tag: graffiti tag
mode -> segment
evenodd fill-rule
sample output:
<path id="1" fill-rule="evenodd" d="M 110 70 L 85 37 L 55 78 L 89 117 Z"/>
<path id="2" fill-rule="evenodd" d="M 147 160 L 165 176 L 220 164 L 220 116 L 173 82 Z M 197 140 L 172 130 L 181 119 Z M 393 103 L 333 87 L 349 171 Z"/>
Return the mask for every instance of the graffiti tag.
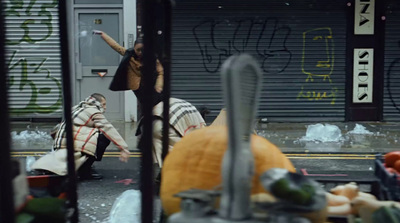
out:
<path id="1" fill-rule="evenodd" d="M 47 39 L 51 36 L 53 32 L 52 17 L 52 13 L 47 9 L 52 9 L 57 8 L 58 0 L 52 0 L 48 3 L 40 3 L 35 0 L 26 1 L 16 0 L 11 0 L 5 5 L 9 5 L 5 11 L 6 17 L 15 17 L 22 18 L 26 17 L 26 19 L 22 19 L 22 22 L 18 25 L 22 32 L 17 32 L 13 33 L 12 38 L 7 35 L 6 38 L 6 45 L 17 45 L 22 42 L 25 42 L 33 44 Z M 32 32 L 32 30 L 40 30 L 40 32 Z M 41 9 L 38 11 L 33 10 L 35 8 L 39 8 Z M 37 7 L 36 4 L 41 4 L 40 7 Z"/>
<path id="2" fill-rule="evenodd" d="M 303 73 L 307 75 L 305 82 L 314 82 L 314 77 L 321 77 L 323 82 L 328 80 L 331 85 L 332 81 L 330 77 L 334 69 L 334 44 L 332 32 L 331 28 L 327 27 L 323 27 L 309 30 L 303 33 L 303 46 L 302 61 L 301 68 Z M 304 91 L 304 84 L 297 96 L 297 100 L 305 98 L 311 101 L 318 101 L 327 98 L 332 98 L 331 103 L 334 106 L 338 91 L 337 87 L 331 87 L 331 91 L 329 95 L 327 91 L 314 91 L 316 90 Z"/>
<path id="3" fill-rule="evenodd" d="M 218 21 L 214 20 L 204 21 L 193 27 L 193 34 L 195 38 L 202 57 L 203 66 L 207 72 L 214 73 L 218 71 L 223 61 L 233 54 L 246 52 L 257 55 L 261 62 L 262 69 L 267 73 L 282 73 L 287 67 L 291 61 L 292 53 L 286 48 L 286 40 L 290 34 L 291 30 L 288 26 L 280 25 L 276 18 L 268 18 L 264 19 L 225 20 Z"/>
<path id="4" fill-rule="evenodd" d="M 338 90 L 335 86 L 331 90 L 330 94 L 328 94 L 325 90 L 325 92 L 307 91 L 305 93 L 304 88 L 303 86 L 298 94 L 296 99 L 305 98 L 311 101 L 316 101 L 321 100 L 326 98 L 330 98 L 332 99 L 330 104 L 334 105 L 335 103 L 336 98 Z"/>
<path id="5" fill-rule="evenodd" d="M 62 89 L 61 82 L 57 79 L 51 76 L 50 71 L 43 66 L 48 58 L 41 58 L 37 57 L 29 61 L 24 58 L 16 58 L 17 52 L 16 50 L 11 57 L 8 63 L 9 72 L 8 89 L 12 94 L 15 90 L 21 94 L 25 93 L 29 100 L 27 100 L 24 108 L 19 108 L 11 107 L 9 112 L 23 112 L 32 113 L 36 112 L 45 113 L 50 113 L 59 109 L 62 104 Z M 43 103 L 49 100 L 39 100 L 50 96 L 54 102 L 49 105 Z M 20 73 L 20 76 L 13 76 L 12 73 Z M 41 82 L 50 83 L 54 84 L 41 84 Z M 55 95 L 55 98 L 51 95 Z"/>
<path id="6" fill-rule="evenodd" d="M 7 63 L 9 71 L 7 86 L 10 93 L 10 112 L 19 114 L 42 113 L 50 113 L 58 111 L 62 106 L 62 90 L 60 78 L 52 77 L 50 66 L 46 63 L 49 57 L 37 56 L 36 50 L 41 50 L 42 46 L 47 47 L 46 43 L 38 44 L 47 40 L 54 35 L 53 18 L 52 12 L 57 11 L 58 0 L 46 0 L 42 1 L 32 0 L 28 1 L 14 0 L 9 0 L 5 2 L 5 9 L 6 21 L 14 21 L 13 26 L 7 26 L 6 33 L 6 45 L 11 53 Z M 8 31 L 9 27 L 13 32 Z"/>

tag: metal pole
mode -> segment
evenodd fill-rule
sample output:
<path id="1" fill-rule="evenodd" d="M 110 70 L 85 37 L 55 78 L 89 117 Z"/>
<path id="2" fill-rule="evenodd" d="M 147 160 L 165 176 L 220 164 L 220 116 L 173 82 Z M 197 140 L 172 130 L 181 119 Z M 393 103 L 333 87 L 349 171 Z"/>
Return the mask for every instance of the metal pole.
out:
<path id="1" fill-rule="evenodd" d="M 7 84 L 7 80 L 6 76 L 7 74 L 7 70 L 5 60 L 5 32 L 3 12 L 4 6 L 5 3 L 2 0 L 0 10 L 0 64 L 1 68 L 0 91 L 0 136 L 0 143 L 1 147 L 0 152 L 0 178 L 2 182 L 0 185 L 0 221 L 6 223 L 15 223 L 13 192 L 11 171 L 10 148 L 10 131 L 9 120 L 8 107 Z"/>
<path id="2" fill-rule="evenodd" d="M 144 114 L 143 121 L 143 135 L 139 143 L 142 150 L 141 186 L 141 190 L 142 194 L 141 203 L 142 210 L 141 217 L 143 223 L 151 223 L 153 218 L 153 196 L 154 192 L 153 175 L 153 169 L 152 148 L 153 150 L 152 135 L 153 130 L 152 121 L 152 109 L 154 105 L 154 94 L 156 57 L 155 50 L 155 44 L 156 26 L 155 22 L 156 14 L 155 16 L 156 0 L 144 0 L 143 25 L 144 40 L 143 63 L 144 63 L 143 70 L 143 77 L 144 90 L 143 88 L 144 93 L 143 114 Z"/>
<path id="3" fill-rule="evenodd" d="M 169 145 L 169 103 L 170 93 L 171 89 L 170 85 L 171 69 L 171 63 L 172 59 L 171 55 L 172 33 L 172 8 L 173 2 L 170 0 L 163 0 L 164 12 L 164 18 L 165 26 L 163 31 L 164 35 L 164 42 L 163 59 L 164 75 L 164 79 L 163 96 L 164 94 L 163 103 L 164 107 L 163 108 L 163 121 L 162 156 L 163 161 L 168 153 Z"/>
<path id="4" fill-rule="evenodd" d="M 75 169 L 74 152 L 74 146 L 72 128 L 71 105 L 71 87 L 69 54 L 68 39 L 67 14 L 67 4 L 66 0 L 59 0 L 59 22 L 60 32 L 61 54 L 62 76 L 63 96 L 64 116 L 66 124 L 67 154 L 68 168 L 68 182 L 67 193 L 68 197 L 67 210 L 67 217 L 70 222 L 74 223 L 79 222 L 78 210 L 77 205 L 77 182 Z"/>

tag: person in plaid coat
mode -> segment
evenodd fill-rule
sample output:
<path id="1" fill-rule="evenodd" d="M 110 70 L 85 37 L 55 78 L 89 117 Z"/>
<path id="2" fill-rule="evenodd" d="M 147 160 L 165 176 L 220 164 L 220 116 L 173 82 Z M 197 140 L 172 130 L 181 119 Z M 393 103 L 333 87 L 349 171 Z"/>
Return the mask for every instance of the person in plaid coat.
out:
<path id="1" fill-rule="evenodd" d="M 75 155 L 75 166 L 78 171 L 78 176 L 82 179 L 102 179 L 101 175 L 97 173 L 91 168 L 94 161 L 101 161 L 103 154 L 111 141 L 120 151 L 120 160 L 124 162 L 128 161 L 130 153 L 126 142 L 110 122 L 105 118 L 104 113 L 106 109 L 106 98 L 102 95 L 98 93 L 94 93 L 72 108 L 72 114 L 73 134 Z M 43 170 L 60 175 L 67 175 L 67 158 L 65 121 L 55 126 L 53 149 L 54 151 L 40 158 L 32 165 L 32 169 L 39 170 Z"/>

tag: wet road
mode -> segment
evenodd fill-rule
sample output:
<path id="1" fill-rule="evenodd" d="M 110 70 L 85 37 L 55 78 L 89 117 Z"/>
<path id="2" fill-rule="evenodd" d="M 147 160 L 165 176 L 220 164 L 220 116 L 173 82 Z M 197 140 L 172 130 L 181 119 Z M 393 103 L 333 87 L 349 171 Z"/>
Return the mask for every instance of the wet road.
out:
<path id="1" fill-rule="evenodd" d="M 321 143 L 310 141 L 306 142 L 299 140 L 306 134 L 307 124 L 301 123 L 266 123 L 257 125 L 257 132 L 275 144 L 286 154 L 296 167 L 297 171 L 313 178 L 327 177 L 333 179 L 343 179 L 354 180 L 374 177 L 374 161 L 376 153 L 383 153 L 399 149 L 400 123 L 361 123 L 374 134 L 366 135 L 349 135 L 348 132 L 353 129 L 356 123 L 333 123 L 340 128 L 343 138 L 339 142 Z M 126 190 L 139 188 L 139 167 L 140 155 L 135 148 L 136 142 L 136 137 L 134 137 L 135 125 L 131 123 L 113 123 L 127 141 L 133 153 L 129 163 L 121 163 L 118 159 L 118 153 L 116 148 L 110 145 L 102 162 L 95 163 L 96 170 L 104 176 L 104 180 L 79 182 L 78 188 L 80 219 L 83 223 L 106 222 L 113 204 L 116 198 Z M 13 142 L 12 155 L 24 162 L 27 156 L 40 156 L 51 150 L 51 140 L 42 135 L 37 138 L 22 138 Z M 19 134 L 24 130 L 44 132 L 48 133 L 54 124 L 50 123 L 43 124 L 30 124 L 28 128 L 25 124 L 12 125 L 12 130 Z"/>

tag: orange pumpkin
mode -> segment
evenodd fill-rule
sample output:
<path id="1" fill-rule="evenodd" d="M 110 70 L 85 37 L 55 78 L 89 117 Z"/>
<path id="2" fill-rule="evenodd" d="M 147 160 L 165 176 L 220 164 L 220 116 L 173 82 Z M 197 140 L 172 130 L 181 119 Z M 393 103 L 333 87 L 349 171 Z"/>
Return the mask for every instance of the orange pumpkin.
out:
<path id="1" fill-rule="evenodd" d="M 192 188 L 210 190 L 222 184 L 221 168 L 222 160 L 228 144 L 227 130 L 226 126 L 211 126 L 205 128 L 199 129 L 183 137 L 181 141 L 175 144 L 174 148 L 170 152 L 166 158 L 162 170 L 162 180 L 161 184 L 160 195 L 164 211 L 169 215 L 179 211 L 180 209 L 180 198 L 173 197 L 175 194 Z M 251 140 L 251 148 L 254 156 L 255 174 L 252 180 L 252 194 L 257 194 L 265 191 L 259 180 L 261 174 L 271 168 L 284 168 L 295 173 L 295 168 L 287 157 L 273 144 L 266 139 L 260 136 L 252 135 Z"/>

